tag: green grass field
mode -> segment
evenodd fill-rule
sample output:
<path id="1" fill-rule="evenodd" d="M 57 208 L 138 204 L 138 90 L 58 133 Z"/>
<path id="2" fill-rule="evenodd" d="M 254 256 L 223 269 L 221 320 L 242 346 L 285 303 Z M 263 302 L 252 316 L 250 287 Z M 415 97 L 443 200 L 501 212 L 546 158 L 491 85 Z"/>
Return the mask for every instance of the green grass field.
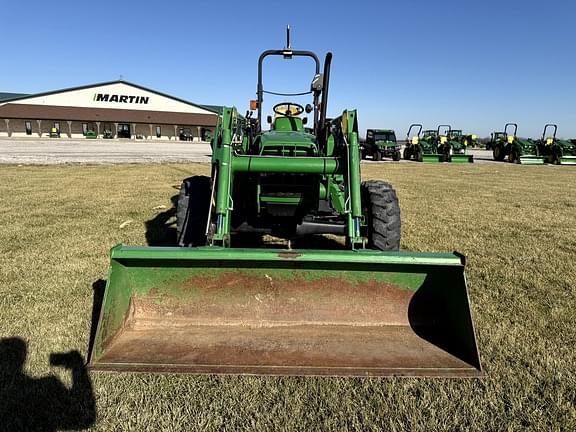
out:
<path id="1" fill-rule="evenodd" d="M 29 166 L 1 166 L 0 171 L 0 337 L 4 338 L 0 346 L 0 430 L 17 430 L 49 422 L 52 429 L 90 427 L 97 431 L 156 430 L 171 431 L 196 430 L 396 431 L 405 430 L 576 430 L 576 178 L 576 171 L 570 167 L 497 165 L 429 165 L 384 163 L 363 165 L 363 178 L 384 178 L 396 185 L 402 209 L 402 249 L 418 251 L 459 251 L 468 257 L 466 272 L 482 363 L 486 376 L 482 379 L 376 379 L 157 375 L 92 373 L 82 388 L 58 389 L 69 398 L 54 396 L 54 380 L 38 379 L 51 374 L 69 387 L 72 381 L 68 370 L 50 364 L 50 354 L 78 350 L 86 359 L 92 316 L 93 286 L 99 287 L 107 276 L 110 247 L 116 244 L 162 244 L 174 238 L 171 200 L 184 176 L 209 173 L 209 166 L 199 164 L 35 167 Z M 29 378 L 15 378 L 22 349 L 9 338 L 19 338 L 26 342 L 27 356 L 24 371 Z M 92 395 L 96 404 L 96 421 L 90 411 Z M 74 416 L 66 413 L 70 403 L 77 405 Z"/>

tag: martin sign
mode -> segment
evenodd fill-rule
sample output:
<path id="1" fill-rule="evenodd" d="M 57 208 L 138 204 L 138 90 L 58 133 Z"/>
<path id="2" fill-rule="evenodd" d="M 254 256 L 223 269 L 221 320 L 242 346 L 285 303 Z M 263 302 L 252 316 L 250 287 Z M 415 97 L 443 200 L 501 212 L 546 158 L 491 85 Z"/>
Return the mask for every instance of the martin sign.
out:
<path id="1" fill-rule="evenodd" d="M 144 96 L 122 95 L 102 93 L 95 93 L 93 100 L 97 102 L 110 102 L 125 103 L 144 104 L 148 104 L 149 100 L 149 96 Z"/>

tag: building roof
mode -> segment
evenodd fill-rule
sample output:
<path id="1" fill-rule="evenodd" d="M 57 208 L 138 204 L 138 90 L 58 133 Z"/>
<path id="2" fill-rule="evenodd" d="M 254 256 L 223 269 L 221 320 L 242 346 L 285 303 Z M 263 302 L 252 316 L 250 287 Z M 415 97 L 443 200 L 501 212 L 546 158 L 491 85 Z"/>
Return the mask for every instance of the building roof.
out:
<path id="1" fill-rule="evenodd" d="M 219 112 L 215 110 L 216 106 L 208 105 L 201 105 L 182 99 L 136 84 L 123 80 L 114 80 L 112 81 L 104 82 L 68 88 L 33 94 L 20 94 L 18 96 L 9 98 L 10 101 L 15 101 L 51 95 L 73 91 L 115 84 L 123 84 L 156 94 L 160 96 L 172 99 L 176 101 L 196 107 L 208 110 L 217 113 Z M 18 95 L 18 94 L 12 93 L 12 95 Z M 3 101 L 9 100 L 7 99 Z"/>
<path id="2" fill-rule="evenodd" d="M 122 122 L 133 123 L 166 124 L 204 126 L 215 126 L 217 117 L 213 114 L 205 114 L 159 111 L 134 110 L 124 109 L 51 106 L 27 104 L 14 104 L 9 102 L 0 106 L 0 118 L 15 119 L 29 118 L 27 119 L 73 121 L 118 122 L 120 118 Z"/>
<path id="3" fill-rule="evenodd" d="M 219 105 L 212 105 L 202 104 L 201 106 L 208 110 L 210 110 L 216 113 L 220 113 L 224 107 L 225 106 Z"/>
<path id="4" fill-rule="evenodd" d="M 19 98 L 26 96 L 30 96 L 29 94 L 19 93 L 4 92 L 0 92 L 0 102 L 12 99 Z"/>

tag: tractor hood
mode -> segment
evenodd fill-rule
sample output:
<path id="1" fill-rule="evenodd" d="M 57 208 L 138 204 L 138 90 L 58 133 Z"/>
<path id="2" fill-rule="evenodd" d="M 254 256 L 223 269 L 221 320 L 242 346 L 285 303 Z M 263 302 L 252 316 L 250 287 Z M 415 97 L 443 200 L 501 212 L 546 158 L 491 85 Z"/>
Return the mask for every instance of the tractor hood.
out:
<path id="1" fill-rule="evenodd" d="M 262 133 L 261 138 L 261 147 L 263 155 L 285 155 L 290 154 L 306 156 L 312 156 L 317 155 L 318 150 L 315 136 L 306 132 L 294 131 L 270 131 Z"/>

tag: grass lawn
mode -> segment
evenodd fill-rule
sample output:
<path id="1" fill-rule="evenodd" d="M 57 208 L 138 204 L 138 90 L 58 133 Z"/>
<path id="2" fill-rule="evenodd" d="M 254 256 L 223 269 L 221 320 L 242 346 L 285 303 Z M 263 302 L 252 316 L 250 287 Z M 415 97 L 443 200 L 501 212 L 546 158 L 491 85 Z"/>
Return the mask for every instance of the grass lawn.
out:
<path id="1" fill-rule="evenodd" d="M 93 288 L 107 278 L 110 247 L 118 243 L 137 245 L 160 244 L 173 238 L 171 200 L 185 176 L 209 173 L 207 164 L 88 166 L 0 166 L 0 339 L 0 425 L 0 430 L 16 430 L 49 421 L 52 428 L 89 426 L 95 430 L 230 430 L 292 430 L 303 431 L 326 430 L 479 430 L 576 430 L 576 170 L 570 167 L 512 166 L 507 164 L 431 165 L 381 163 L 362 165 L 364 179 L 389 179 L 397 188 L 402 210 L 402 249 L 417 251 L 458 251 L 468 256 L 466 271 L 481 358 L 486 376 L 482 379 L 370 379 L 160 375 L 92 373 L 82 388 L 71 388 L 70 371 L 50 364 L 50 354 L 77 350 L 86 359 L 92 314 Z M 25 376 L 15 379 L 18 357 L 22 355 L 26 346 Z M 77 406 L 74 415 L 66 414 L 66 403 L 73 399 Z M 97 405 L 95 422 L 90 407 L 92 394 Z M 69 387 L 58 386 L 56 378 Z"/>

